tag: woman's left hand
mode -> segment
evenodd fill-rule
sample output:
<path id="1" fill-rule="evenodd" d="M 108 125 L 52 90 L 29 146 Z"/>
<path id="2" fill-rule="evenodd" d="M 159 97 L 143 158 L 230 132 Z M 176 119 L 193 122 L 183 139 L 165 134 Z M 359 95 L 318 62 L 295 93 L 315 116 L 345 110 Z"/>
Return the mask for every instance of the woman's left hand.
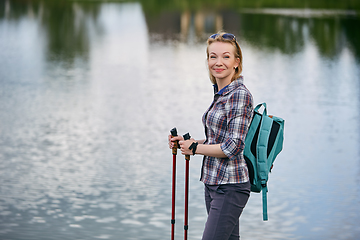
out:
<path id="1" fill-rule="evenodd" d="M 193 155 L 193 154 L 192 150 L 189 149 L 190 145 L 194 142 L 195 142 L 195 139 L 191 138 L 192 139 L 179 141 L 180 149 L 182 154 L 185 155 Z"/>

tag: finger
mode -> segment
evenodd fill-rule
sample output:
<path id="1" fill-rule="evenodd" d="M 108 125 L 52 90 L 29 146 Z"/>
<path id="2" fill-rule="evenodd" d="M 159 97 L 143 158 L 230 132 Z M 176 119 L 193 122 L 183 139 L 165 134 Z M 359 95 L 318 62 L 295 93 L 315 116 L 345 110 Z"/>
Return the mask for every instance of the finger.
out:
<path id="1" fill-rule="evenodd" d="M 169 141 L 173 142 L 176 141 L 177 141 L 177 137 L 172 137 L 174 136 L 169 135 Z"/>
<path id="2" fill-rule="evenodd" d="M 181 141 L 184 139 L 180 136 L 175 136 L 177 137 L 173 137 L 172 140 L 177 141 Z"/>
<path id="3" fill-rule="evenodd" d="M 183 137 L 179 136 L 172 136 L 171 139 L 171 141 L 179 141 L 183 140 Z"/>

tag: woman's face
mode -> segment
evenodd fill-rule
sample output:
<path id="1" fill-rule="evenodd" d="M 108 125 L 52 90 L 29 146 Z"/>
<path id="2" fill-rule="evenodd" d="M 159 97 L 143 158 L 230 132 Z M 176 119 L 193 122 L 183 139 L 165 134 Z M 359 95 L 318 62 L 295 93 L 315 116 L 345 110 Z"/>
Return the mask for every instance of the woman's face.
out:
<path id="1" fill-rule="evenodd" d="M 208 47 L 209 56 L 208 59 L 208 67 L 211 74 L 215 77 L 216 81 L 223 80 L 228 83 L 230 83 L 233 75 L 235 72 L 235 68 L 239 66 L 240 59 L 235 57 L 235 51 L 234 47 L 231 43 L 221 42 L 212 42 Z"/>

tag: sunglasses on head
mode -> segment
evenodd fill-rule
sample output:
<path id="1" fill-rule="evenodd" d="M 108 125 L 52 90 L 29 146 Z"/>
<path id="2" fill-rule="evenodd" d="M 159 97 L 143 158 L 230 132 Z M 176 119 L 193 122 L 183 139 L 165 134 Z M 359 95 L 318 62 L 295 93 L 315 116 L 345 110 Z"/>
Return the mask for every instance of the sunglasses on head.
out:
<path id="1" fill-rule="evenodd" d="M 223 38 L 227 40 L 232 40 L 230 41 L 235 40 L 236 42 L 236 38 L 235 35 L 234 35 L 230 33 L 225 33 L 222 35 L 222 39 Z M 219 34 L 214 34 L 209 37 L 210 38 L 215 39 L 218 35 L 219 37 Z"/>

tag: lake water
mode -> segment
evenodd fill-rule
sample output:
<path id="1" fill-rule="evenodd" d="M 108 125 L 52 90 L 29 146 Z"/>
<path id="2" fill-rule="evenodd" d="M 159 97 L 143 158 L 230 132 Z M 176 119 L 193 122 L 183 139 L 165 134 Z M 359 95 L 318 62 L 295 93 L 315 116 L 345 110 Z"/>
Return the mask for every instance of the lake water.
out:
<path id="1" fill-rule="evenodd" d="M 135 240 L 170 239 L 172 153 L 167 146 L 167 134 L 176 126 L 180 135 L 189 132 L 196 139 L 204 138 L 201 116 L 212 101 L 212 87 L 207 74 L 205 58 L 206 37 L 222 28 L 237 35 L 243 51 L 245 83 L 252 93 L 256 103 L 267 102 L 269 113 L 285 119 L 285 137 L 284 148 L 277 159 L 269 180 L 268 207 L 269 221 L 262 222 L 261 194 L 252 194 L 241 218 L 241 235 L 244 240 L 269 239 L 360 239 L 360 50 L 359 19 L 353 11 L 320 10 L 238 9 L 215 11 L 164 8 L 158 9 L 149 2 L 111 3 L 48 1 L 0 1 L 0 240 L 118 239 Z M 203 195 L 203 185 L 199 180 L 202 156 L 193 156 L 190 165 L 189 239 L 201 239 L 206 217 Z M 177 155 L 176 239 L 183 239 L 184 183 L 184 163 L 182 154 Z"/>

